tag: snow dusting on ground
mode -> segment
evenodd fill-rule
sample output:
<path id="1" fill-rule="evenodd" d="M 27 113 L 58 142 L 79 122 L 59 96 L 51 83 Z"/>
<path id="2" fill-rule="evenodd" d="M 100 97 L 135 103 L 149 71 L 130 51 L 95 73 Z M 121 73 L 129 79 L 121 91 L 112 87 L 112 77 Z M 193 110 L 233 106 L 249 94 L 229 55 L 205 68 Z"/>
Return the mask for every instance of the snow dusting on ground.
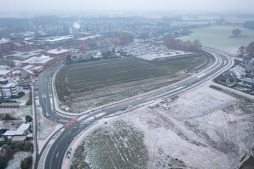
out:
<path id="1" fill-rule="evenodd" d="M 26 158 L 32 155 L 32 154 L 28 152 L 18 151 L 20 152 L 16 152 L 14 155 L 13 159 L 8 162 L 8 165 L 6 169 L 21 169 L 20 164 L 21 166 L 21 161 Z"/>

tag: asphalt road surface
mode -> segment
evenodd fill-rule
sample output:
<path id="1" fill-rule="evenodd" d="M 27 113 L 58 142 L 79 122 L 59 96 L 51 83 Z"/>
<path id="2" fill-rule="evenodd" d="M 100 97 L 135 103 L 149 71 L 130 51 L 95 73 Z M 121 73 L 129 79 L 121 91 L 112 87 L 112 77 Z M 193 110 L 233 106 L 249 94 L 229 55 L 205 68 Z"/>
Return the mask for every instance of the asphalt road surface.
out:
<path id="1" fill-rule="evenodd" d="M 66 117 L 55 109 L 54 102 L 50 101 L 50 98 L 55 97 L 51 95 L 52 88 L 51 81 L 52 77 L 56 70 L 60 67 L 62 63 L 57 64 L 47 69 L 40 77 L 38 84 L 38 89 L 40 105 L 43 111 L 43 114 L 46 118 L 46 113 L 50 114 L 49 115 L 49 119 L 56 122 L 61 124 L 65 124 L 70 120 L 78 118 L 78 120 L 74 122 L 67 126 L 61 127 L 62 132 L 52 145 L 47 154 L 44 169 L 60 169 L 62 165 L 63 159 L 66 155 L 67 149 L 70 144 L 73 140 L 80 132 L 88 127 L 95 122 L 103 118 L 108 118 L 114 116 L 133 110 L 146 104 L 158 99 L 162 99 L 169 98 L 176 95 L 189 90 L 213 78 L 220 73 L 224 71 L 230 67 L 232 63 L 228 55 L 220 51 L 211 48 L 203 47 L 203 50 L 208 52 L 218 59 L 217 63 L 208 69 L 201 73 L 195 76 L 166 87 L 147 93 L 136 96 L 113 103 L 98 107 L 83 115 L 70 116 Z M 37 154 L 37 159 L 35 165 L 37 169 L 38 162 L 45 148 L 45 145 L 40 154 Z M 45 144 L 47 145 L 50 140 Z"/>

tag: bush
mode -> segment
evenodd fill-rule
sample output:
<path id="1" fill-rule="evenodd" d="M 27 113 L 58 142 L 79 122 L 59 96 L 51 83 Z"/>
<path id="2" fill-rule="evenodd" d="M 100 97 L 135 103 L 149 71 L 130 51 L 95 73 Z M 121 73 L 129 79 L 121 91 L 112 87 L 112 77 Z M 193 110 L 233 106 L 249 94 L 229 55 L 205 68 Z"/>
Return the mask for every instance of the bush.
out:
<path id="1" fill-rule="evenodd" d="M 32 156 L 30 156 L 21 161 L 21 166 L 20 164 L 21 168 L 22 169 L 29 169 L 32 163 Z"/>
<path id="2" fill-rule="evenodd" d="M 27 115 L 26 118 L 26 122 L 31 122 L 33 118 L 31 116 Z"/>

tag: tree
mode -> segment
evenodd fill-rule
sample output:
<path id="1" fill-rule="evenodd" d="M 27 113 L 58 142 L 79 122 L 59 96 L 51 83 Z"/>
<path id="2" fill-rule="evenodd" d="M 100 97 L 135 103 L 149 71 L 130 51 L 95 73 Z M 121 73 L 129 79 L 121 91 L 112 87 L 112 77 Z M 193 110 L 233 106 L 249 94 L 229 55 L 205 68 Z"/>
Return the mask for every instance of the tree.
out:
<path id="1" fill-rule="evenodd" d="M 251 42 L 246 49 L 246 53 L 251 57 L 254 57 L 254 42 Z"/>
<path id="2" fill-rule="evenodd" d="M 241 34 L 241 30 L 239 29 L 233 29 L 232 31 L 232 35 L 235 37 Z"/>
<path id="3" fill-rule="evenodd" d="M 33 118 L 31 116 L 27 115 L 26 118 L 26 122 L 31 122 Z"/>
<path id="4" fill-rule="evenodd" d="M 245 46 L 241 46 L 238 50 L 237 53 L 239 54 L 237 56 L 241 58 L 243 58 L 246 51 L 246 47 Z"/>
<path id="5" fill-rule="evenodd" d="M 2 155 L 0 155 L 0 169 L 3 169 L 7 167 L 8 161 L 6 157 Z"/>
<path id="6" fill-rule="evenodd" d="M 202 45 L 198 39 L 197 39 L 193 41 L 193 44 L 194 50 L 200 49 L 202 46 Z"/>
<path id="7" fill-rule="evenodd" d="M 165 45 L 169 48 L 175 48 L 176 46 L 176 42 L 177 42 L 175 38 L 173 36 L 169 35 L 165 36 L 163 40 L 164 40 L 164 45 Z"/>
<path id="8" fill-rule="evenodd" d="M 124 32 L 124 33 L 121 34 L 119 38 L 119 41 L 121 45 L 125 45 L 133 41 L 134 38 L 132 34 Z"/>
<path id="9" fill-rule="evenodd" d="M 67 55 L 66 58 L 66 63 L 71 63 L 72 61 L 71 55 Z"/>

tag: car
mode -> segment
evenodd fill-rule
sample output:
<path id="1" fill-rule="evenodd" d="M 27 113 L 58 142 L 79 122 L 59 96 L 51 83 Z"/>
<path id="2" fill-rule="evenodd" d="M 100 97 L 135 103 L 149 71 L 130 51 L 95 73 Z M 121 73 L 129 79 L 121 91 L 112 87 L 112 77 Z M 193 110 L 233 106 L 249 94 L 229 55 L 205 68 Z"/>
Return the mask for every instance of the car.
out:
<path id="1" fill-rule="evenodd" d="M 46 117 L 49 117 L 49 115 L 50 114 L 46 113 Z"/>

